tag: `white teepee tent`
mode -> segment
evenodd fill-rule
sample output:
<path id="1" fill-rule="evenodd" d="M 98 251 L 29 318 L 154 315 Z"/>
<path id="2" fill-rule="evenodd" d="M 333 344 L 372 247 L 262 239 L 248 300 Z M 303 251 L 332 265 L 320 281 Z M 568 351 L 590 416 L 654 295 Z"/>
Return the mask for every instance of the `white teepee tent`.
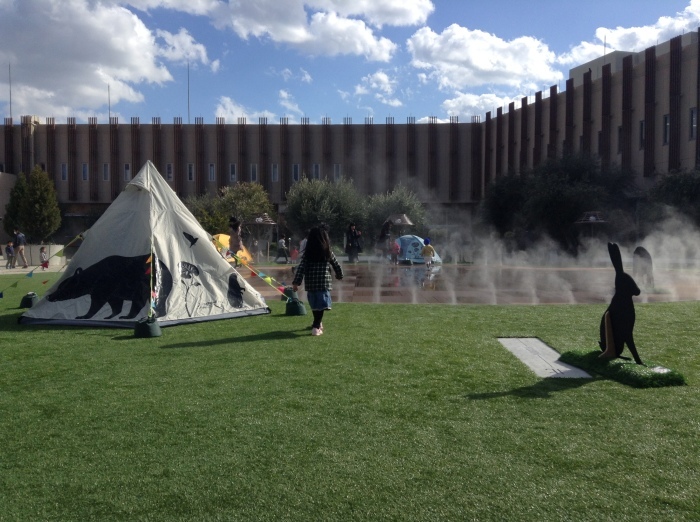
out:
<path id="1" fill-rule="evenodd" d="M 84 240 L 62 276 L 37 303 L 20 317 L 21 324 L 55 324 L 124 327 L 133 328 L 136 322 L 153 314 L 161 326 L 270 313 L 265 301 L 216 250 L 210 237 L 165 181 L 149 160 L 94 225 L 85 233 Z"/>

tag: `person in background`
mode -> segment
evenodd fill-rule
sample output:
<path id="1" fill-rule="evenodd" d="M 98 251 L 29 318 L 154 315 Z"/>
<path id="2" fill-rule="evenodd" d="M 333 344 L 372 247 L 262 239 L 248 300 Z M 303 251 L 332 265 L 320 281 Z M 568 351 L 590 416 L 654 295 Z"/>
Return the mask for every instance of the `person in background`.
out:
<path id="1" fill-rule="evenodd" d="M 278 258 L 283 257 L 285 258 L 285 263 L 290 263 L 289 253 L 287 247 L 285 239 L 283 237 L 279 239 L 278 244 L 278 249 L 276 259 L 280 259 Z"/>
<path id="2" fill-rule="evenodd" d="M 332 282 L 331 267 L 339 281 L 343 279 L 343 271 L 331 249 L 328 228 L 324 225 L 312 228 L 309 232 L 305 251 L 295 272 L 292 288 L 296 292 L 300 284 L 304 281 L 308 301 L 313 314 L 313 320 L 311 336 L 320 336 L 325 332 L 322 322 L 325 310 L 331 310 L 332 304 L 330 292 L 332 288 Z"/>
<path id="3" fill-rule="evenodd" d="M 391 241 L 392 241 L 393 233 L 392 235 L 393 224 L 390 220 L 386 220 L 382 225 L 377 243 L 377 248 L 380 252 L 380 255 L 384 261 L 390 253 Z"/>
<path id="4" fill-rule="evenodd" d="M 391 242 L 390 259 L 391 264 L 396 265 L 398 265 L 398 259 L 400 252 L 400 246 L 396 240 L 395 240 Z"/>
<path id="5" fill-rule="evenodd" d="M 253 249 L 252 255 L 255 257 L 256 263 L 260 262 L 261 253 L 262 254 L 258 240 L 257 239 L 253 241 L 252 249 Z"/>
<path id="6" fill-rule="evenodd" d="M 309 231 L 307 230 L 305 235 L 300 242 L 299 253 L 300 257 L 303 256 L 306 246 L 307 242 L 308 234 Z"/>
<path id="7" fill-rule="evenodd" d="M 231 255 L 236 256 L 235 261 L 235 267 L 239 267 L 237 255 L 242 246 L 242 223 L 237 217 L 231 216 L 229 220 L 229 244 L 228 249 Z"/>
<path id="8" fill-rule="evenodd" d="M 6 266 L 6 270 L 14 267 L 15 259 L 15 253 L 12 241 L 9 241 L 5 248 Z"/>
<path id="9" fill-rule="evenodd" d="M 41 246 L 43 247 L 40 247 L 40 258 L 42 270 L 43 271 L 49 268 L 49 262 L 48 257 L 45 246 Z"/>
<path id="10" fill-rule="evenodd" d="M 346 234 L 346 240 L 345 251 L 348 255 L 348 263 L 359 262 L 359 254 L 362 250 L 361 243 L 361 232 L 356 227 L 355 223 L 350 222 Z"/>
<path id="11" fill-rule="evenodd" d="M 14 229 L 15 239 L 14 237 L 15 256 L 13 262 L 12 268 L 14 268 L 19 258 L 21 257 L 23 264 L 22 268 L 28 268 L 28 263 L 24 253 L 25 248 L 26 244 L 26 236 L 18 229 Z"/>
<path id="12" fill-rule="evenodd" d="M 434 256 L 435 256 L 435 252 L 434 248 L 431 244 L 430 238 L 425 238 L 424 242 L 424 246 L 421 251 L 421 255 L 423 258 L 427 269 L 431 268 Z"/>

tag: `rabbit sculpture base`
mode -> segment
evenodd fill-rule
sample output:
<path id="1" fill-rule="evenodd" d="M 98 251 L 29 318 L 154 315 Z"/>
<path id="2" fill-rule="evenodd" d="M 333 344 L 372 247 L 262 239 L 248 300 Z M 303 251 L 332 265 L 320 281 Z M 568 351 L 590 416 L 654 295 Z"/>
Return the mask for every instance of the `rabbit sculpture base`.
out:
<path id="1" fill-rule="evenodd" d="M 623 271 L 622 259 L 618 245 L 613 243 L 608 243 L 608 248 L 611 260 L 616 273 L 615 280 L 615 292 L 608 308 L 601 319 L 599 345 L 603 353 L 599 357 L 604 359 L 623 358 L 621 354 L 626 344 L 637 364 L 643 365 L 636 348 L 633 337 L 633 331 L 636 318 L 632 297 L 640 295 L 640 290 L 632 277 Z"/>

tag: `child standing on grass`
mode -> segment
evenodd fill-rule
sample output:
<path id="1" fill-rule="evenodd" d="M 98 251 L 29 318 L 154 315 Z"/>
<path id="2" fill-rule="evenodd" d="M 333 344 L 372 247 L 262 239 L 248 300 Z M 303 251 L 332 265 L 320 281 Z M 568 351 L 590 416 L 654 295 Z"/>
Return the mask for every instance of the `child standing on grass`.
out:
<path id="1" fill-rule="evenodd" d="M 6 246 L 5 249 L 5 256 L 7 260 L 6 263 L 6 269 L 9 269 L 13 267 L 15 254 L 14 250 L 13 243 L 12 241 L 9 241 Z"/>
<path id="2" fill-rule="evenodd" d="M 313 315 L 313 321 L 311 335 L 318 336 L 323 334 L 323 327 L 322 320 L 325 310 L 330 310 L 332 305 L 330 293 L 332 286 L 332 277 L 330 268 L 332 267 L 338 280 L 343 279 L 343 271 L 335 256 L 331 250 L 327 227 L 323 225 L 310 229 L 304 253 L 296 270 L 292 285 L 295 292 L 304 280 L 308 299 Z"/>

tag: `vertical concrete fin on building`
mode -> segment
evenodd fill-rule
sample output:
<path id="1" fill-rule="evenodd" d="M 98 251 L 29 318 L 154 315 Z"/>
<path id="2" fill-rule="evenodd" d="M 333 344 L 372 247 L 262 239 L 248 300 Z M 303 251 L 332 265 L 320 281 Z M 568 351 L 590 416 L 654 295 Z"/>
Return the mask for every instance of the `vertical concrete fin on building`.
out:
<path id="1" fill-rule="evenodd" d="M 677 36 L 670 40 L 670 62 L 669 95 L 669 109 L 668 148 L 668 172 L 678 171 L 681 165 L 680 158 L 680 128 L 682 65 L 682 57 L 681 36 Z"/>
<path id="2" fill-rule="evenodd" d="M 653 176 L 655 172 L 655 138 L 656 120 L 655 116 L 656 94 L 656 47 L 650 47 L 645 50 L 645 78 L 644 82 L 645 86 L 644 99 L 644 122 L 640 131 L 643 135 L 642 139 L 644 146 L 643 176 L 648 177 Z"/>
<path id="3" fill-rule="evenodd" d="M 600 139 L 598 145 L 599 154 L 601 159 L 601 165 L 605 168 L 610 167 L 611 161 L 611 121 L 612 113 L 611 109 L 612 87 L 611 63 L 608 63 L 602 66 L 601 121 Z"/>
<path id="4" fill-rule="evenodd" d="M 558 123 L 558 107 L 559 95 L 557 85 L 550 86 L 549 103 L 549 140 L 547 146 L 547 159 L 553 159 L 557 157 L 558 133 L 559 124 Z"/>

